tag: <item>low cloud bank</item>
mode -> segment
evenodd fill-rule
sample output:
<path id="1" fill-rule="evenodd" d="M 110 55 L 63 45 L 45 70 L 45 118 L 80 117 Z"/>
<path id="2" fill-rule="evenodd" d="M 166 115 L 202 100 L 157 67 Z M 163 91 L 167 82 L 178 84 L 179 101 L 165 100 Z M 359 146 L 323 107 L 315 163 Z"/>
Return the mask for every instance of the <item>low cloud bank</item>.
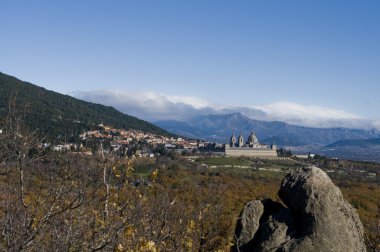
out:
<path id="1" fill-rule="evenodd" d="M 170 120 L 187 121 L 197 116 L 211 114 L 225 114 L 239 112 L 251 118 L 260 120 L 271 121 L 281 121 L 297 125 L 322 128 L 333 127 L 361 128 L 368 129 L 375 128 L 380 129 L 380 122 L 362 118 L 356 115 L 340 110 L 315 106 L 307 106 L 299 104 L 287 102 L 281 102 L 269 104 L 239 107 L 211 103 L 207 101 L 195 97 L 183 96 L 173 96 L 152 92 L 137 92 L 110 90 L 97 90 L 88 92 L 80 91 L 72 93 L 76 97 L 88 101 L 105 105 L 112 106 L 124 113 L 138 117 L 152 122 L 162 120 Z"/>
<path id="2" fill-rule="evenodd" d="M 178 96 L 170 96 L 153 92 L 137 92 L 106 90 L 98 90 L 94 91 L 84 92 L 82 91 L 74 92 L 74 96 L 81 99 L 92 102 L 115 107 L 115 108 L 124 113 L 138 117 L 149 121 L 168 120 L 174 120 L 185 121 L 198 115 L 216 113 L 214 106 L 207 102 L 207 101 L 192 97 Z"/>

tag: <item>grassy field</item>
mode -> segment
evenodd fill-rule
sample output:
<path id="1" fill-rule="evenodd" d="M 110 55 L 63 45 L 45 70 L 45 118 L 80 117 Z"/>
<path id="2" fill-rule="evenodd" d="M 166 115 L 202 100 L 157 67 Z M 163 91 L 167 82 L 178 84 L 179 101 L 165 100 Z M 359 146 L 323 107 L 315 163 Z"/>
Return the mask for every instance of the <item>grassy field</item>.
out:
<path id="1" fill-rule="evenodd" d="M 196 161 L 203 164 L 220 166 L 224 165 L 237 166 L 250 166 L 253 164 L 251 160 L 247 158 L 241 157 L 203 157 L 196 159 Z"/>

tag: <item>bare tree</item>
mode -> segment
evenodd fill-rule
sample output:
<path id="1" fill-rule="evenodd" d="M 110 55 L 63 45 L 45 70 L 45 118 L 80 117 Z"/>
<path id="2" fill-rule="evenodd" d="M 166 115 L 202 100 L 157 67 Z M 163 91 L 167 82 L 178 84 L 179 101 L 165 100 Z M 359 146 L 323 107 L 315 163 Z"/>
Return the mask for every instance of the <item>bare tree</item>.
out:
<path id="1" fill-rule="evenodd" d="M 80 193 L 76 193 L 74 197 L 65 197 L 71 191 L 64 183 L 56 184 L 47 191 L 38 194 L 39 190 L 35 190 L 32 179 L 31 174 L 37 169 L 36 160 L 29 155 L 31 150 L 39 145 L 39 139 L 37 135 L 37 131 L 28 131 L 23 122 L 23 120 L 27 112 L 27 105 L 20 109 L 16 107 L 16 98 L 12 97 L 9 102 L 8 111 L 4 124 L 4 130 L 1 135 L 1 162 L 8 164 L 1 167 L 6 170 L 2 174 L 4 181 L 1 185 L 1 189 L 3 196 L 1 203 L 1 217 L 0 224 L 2 241 L 0 244 L 0 248 L 7 251 L 21 251 L 32 247 L 34 242 L 52 219 L 69 210 L 77 208 L 81 203 L 81 198 Z"/>

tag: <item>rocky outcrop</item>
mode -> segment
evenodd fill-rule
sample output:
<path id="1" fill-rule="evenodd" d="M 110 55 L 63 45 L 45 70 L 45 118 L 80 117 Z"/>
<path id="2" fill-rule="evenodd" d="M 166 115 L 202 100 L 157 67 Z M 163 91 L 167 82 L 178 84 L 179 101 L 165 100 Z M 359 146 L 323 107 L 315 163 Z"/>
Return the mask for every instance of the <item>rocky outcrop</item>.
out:
<path id="1" fill-rule="evenodd" d="M 327 174 L 317 167 L 307 167 L 294 170 L 284 178 L 278 193 L 286 207 L 279 203 L 270 200 L 254 201 L 248 203 L 241 213 L 235 230 L 236 246 L 232 249 L 236 251 L 335 251 L 349 252 L 366 251 L 363 228 L 356 211 L 344 198 L 339 188 L 335 186 Z"/>
<path id="2" fill-rule="evenodd" d="M 248 203 L 242 211 L 239 218 L 239 222 L 237 223 L 236 230 L 235 232 L 237 237 L 239 237 L 240 245 L 244 245 L 250 242 L 254 237 L 254 236 L 259 228 L 260 223 L 260 219 L 264 212 L 264 205 L 259 201 L 253 201 Z"/>

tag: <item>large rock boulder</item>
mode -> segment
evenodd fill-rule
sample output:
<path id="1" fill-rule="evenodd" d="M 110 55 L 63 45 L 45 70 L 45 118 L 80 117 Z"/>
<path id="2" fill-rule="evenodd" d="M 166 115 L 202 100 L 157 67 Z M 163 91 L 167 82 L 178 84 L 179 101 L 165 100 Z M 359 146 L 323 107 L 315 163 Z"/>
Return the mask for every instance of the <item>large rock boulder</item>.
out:
<path id="1" fill-rule="evenodd" d="M 237 223 L 235 234 L 239 242 L 240 246 L 244 246 L 250 242 L 253 238 L 259 228 L 260 224 L 260 219 L 264 212 L 264 206 L 260 201 L 256 200 L 248 203 L 245 207 L 240 214 L 239 219 Z"/>
<path id="2" fill-rule="evenodd" d="M 349 252 L 360 251 L 366 251 L 363 232 L 363 227 L 356 211 L 344 198 L 339 188 L 334 185 L 326 173 L 317 167 L 297 168 L 286 176 L 282 182 L 279 195 L 287 208 L 278 203 L 268 200 L 250 202 L 243 210 L 238 221 L 235 235 L 237 244 L 232 250 L 239 251 L 335 251 Z"/>

